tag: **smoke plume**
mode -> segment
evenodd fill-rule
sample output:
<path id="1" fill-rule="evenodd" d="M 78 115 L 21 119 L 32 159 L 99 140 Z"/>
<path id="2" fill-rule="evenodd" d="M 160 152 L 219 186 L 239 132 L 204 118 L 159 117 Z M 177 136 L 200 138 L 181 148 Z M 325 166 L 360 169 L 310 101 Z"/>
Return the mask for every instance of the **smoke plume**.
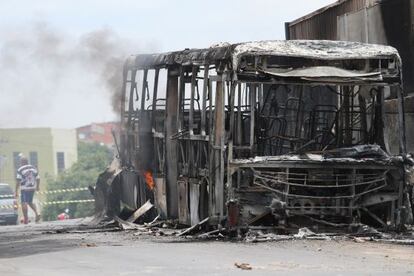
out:
<path id="1" fill-rule="evenodd" d="M 137 53 L 138 46 L 134 43 L 121 37 L 111 29 L 105 28 L 100 29 L 76 36 L 55 29 L 47 23 L 40 22 L 12 30 L 0 32 L 0 127 L 23 127 L 38 126 L 73 127 L 91 122 L 88 120 L 100 120 L 117 119 L 116 115 L 119 110 L 119 95 L 122 78 L 122 65 L 128 55 Z"/>

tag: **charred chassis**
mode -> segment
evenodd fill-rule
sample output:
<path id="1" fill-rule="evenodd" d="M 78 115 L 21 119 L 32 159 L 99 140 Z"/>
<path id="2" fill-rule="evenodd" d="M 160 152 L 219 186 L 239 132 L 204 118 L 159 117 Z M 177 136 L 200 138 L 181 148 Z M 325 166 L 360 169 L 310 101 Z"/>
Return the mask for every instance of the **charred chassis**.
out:
<path id="1" fill-rule="evenodd" d="M 404 171 L 405 141 L 401 61 L 397 51 L 392 47 L 349 42 L 292 40 L 288 41 L 269 41 L 216 45 L 206 49 L 194 49 L 160 54 L 132 56 L 125 63 L 121 105 L 120 166 L 127 175 L 118 181 L 119 192 L 114 205 L 124 204 L 134 208 L 143 204 L 150 193 L 158 211 L 164 218 L 178 219 L 181 224 L 195 225 L 207 217 L 210 225 L 224 224 L 233 229 L 266 224 L 274 226 L 319 221 L 334 225 L 361 221 L 383 227 L 398 227 L 403 225 L 411 211 Z M 390 155 L 384 128 L 384 99 L 391 95 L 398 98 L 399 155 Z M 142 188 L 149 179 L 155 183 L 155 189 Z"/>

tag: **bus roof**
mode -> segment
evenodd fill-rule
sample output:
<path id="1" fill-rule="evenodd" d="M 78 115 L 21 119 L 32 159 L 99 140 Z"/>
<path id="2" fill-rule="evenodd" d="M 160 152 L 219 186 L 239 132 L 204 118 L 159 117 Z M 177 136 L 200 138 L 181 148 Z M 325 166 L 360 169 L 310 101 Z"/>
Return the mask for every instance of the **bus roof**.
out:
<path id="1" fill-rule="evenodd" d="M 182 65 L 182 66 L 214 64 L 221 61 L 225 61 L 232 62 L 234 69 L 238 68 L 241 59 L 245 56 L 264 56 L 287 57 L 296 57 L 308 59 L 323 60 L 337 60 L 388 59 L 395 60 L 401 65 L 401 60 L 397 50 L 390 46 L 352 42 L 339 41 L 317 40 L 273 40 L 271 41 L 264 41 L 240 43 L 234 44 L 224 43 L 201 49 L 187 49 L 180 51 L 169 52 L 156 54 L 141 54 L 133 56 L 127 60 L 127 66 L 139 69 L 150 69 L 161 68 L 176 65 Z"/>

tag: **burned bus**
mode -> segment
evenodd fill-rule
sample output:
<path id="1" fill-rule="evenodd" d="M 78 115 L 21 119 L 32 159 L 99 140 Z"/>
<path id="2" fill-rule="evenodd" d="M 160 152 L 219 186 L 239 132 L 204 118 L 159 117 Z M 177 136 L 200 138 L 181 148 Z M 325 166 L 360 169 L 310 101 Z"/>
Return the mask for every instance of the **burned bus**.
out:
<path id="1" fill-rule="evenodd" d="M 386 228 L 402 226 L 410 215 L 411 208 L 404 170 L 405 140 L 401 60 L 397 51 L 393 47 L 350 42 L 293 40 L 289 41 L 267 41 L 217 45 L 204 49 L 186 49 L 182 51 L 131 56 L 125 63 L 123 86 L 121 96 L 121 131 L 119 141 L 119 164 L 101 184 L 105 200 L 100 205 L 115 214 L 125 205 L 135 210 L 150 198 L 162 218 L 175 219 L 182 225 L 196 225 L 204 220 L 211 226 L 220 225 L 233 229 L 241 229 L 256 225 L 284 226 L 319 222 L 330 225 L 345 225 L 362 222 Z M 398 96 L 399 155 L 390 155 L 388 135 L 384 123 L 384 100 L 391 92 Z"/>

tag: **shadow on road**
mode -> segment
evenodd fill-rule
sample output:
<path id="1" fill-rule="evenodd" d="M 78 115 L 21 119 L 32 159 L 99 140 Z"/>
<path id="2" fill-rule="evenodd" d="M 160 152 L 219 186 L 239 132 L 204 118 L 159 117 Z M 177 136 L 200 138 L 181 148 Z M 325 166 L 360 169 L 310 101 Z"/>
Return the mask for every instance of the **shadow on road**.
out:
<path id="1" fill-rule="evenodd" d="M 70 240 L 67 239 L 63 240 L 50 239 L 48 240 L 40 239 L 42 240 L 35 240 L 13 241 L 8 242 L 4 241 L 0 242 L 0 258 L 11 258 L 27 256 L 37 254 L 46 253 L 65 250 L 77 247 L 79 247 L 81 240 L 74 239 Z"/>

